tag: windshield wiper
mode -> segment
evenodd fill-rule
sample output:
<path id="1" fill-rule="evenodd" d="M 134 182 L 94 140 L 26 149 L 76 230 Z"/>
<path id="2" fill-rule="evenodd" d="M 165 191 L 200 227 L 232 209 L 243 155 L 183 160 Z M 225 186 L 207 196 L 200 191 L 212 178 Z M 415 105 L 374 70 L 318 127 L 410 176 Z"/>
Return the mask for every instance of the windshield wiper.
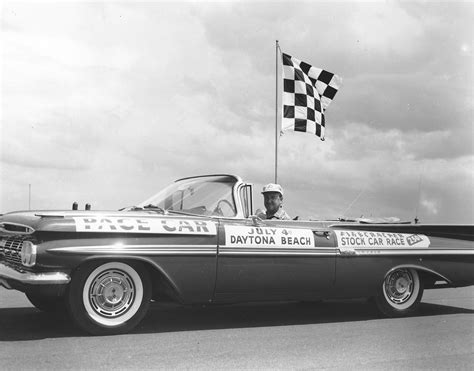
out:
<path id="1" fill-rule="evenodd" d="M 160 207 L 156 205 L 150 204 L 142 207 L 140 208 L 142 209 L 156 211 L 162 214 L 167 214 L 167 211 Z"/>
<path id="2" fill-rule="evenodd" d="M 149 204 L 150 205 L 142 206 L 133 206 L 125 207 L 118 210 L 121 211 L 134 211 L 147 210 L 156 211 L 162 214 L 168 214 L 167 210 L 165 210 L 157 205 Z"/>
<path id="3" fill-rule="evenodd" d="M 132 211 L 143 210 L 143 207 L 135 206 L 126 206 L 128 207 L 124 207 L 118 210 L 119 211 Z"/>

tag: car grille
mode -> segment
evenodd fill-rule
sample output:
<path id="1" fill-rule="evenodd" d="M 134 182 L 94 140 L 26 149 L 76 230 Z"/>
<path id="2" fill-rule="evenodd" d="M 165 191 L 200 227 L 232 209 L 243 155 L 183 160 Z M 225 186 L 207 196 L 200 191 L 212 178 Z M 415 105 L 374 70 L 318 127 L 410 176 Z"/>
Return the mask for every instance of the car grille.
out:
<path id="1" fill-rule="evenodd" d="M 2 238 L 0 241 L 0 261 L 9 266 L 19 271 L 26 271 L 25 267 L 21 264 L 21 250 L 23 241 L 27 239 L 27 237 L 23 237 L 13 236 L 14 237 Z"/>

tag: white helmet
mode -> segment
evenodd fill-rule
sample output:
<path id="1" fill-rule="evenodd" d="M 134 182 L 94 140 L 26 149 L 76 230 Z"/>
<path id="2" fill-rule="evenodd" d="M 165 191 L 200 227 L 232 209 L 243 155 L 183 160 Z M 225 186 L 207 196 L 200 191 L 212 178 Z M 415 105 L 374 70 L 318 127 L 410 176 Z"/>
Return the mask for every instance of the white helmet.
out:
<path id="1" fill-rule="evenodd" d="M 284 193 L 282 188 L 279 184 L 269 183 L 263 187 L 262 194 L 271 192 L 275 192 L 279 193 L 283 196 Z"/>

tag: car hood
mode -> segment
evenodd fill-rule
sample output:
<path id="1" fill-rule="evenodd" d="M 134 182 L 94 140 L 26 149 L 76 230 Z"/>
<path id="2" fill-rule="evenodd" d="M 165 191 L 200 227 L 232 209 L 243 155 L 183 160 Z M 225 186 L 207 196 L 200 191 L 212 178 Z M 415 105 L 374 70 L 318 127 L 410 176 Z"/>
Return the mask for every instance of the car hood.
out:
<path id="1" fill-rule="evenodd" d="M 73 232 L 78 231 L 77 225 L 77 221 L 86 219 L 95 220 L 103 220 L 105 219 L 115 221 L 119 220 L 130 221 L 134 221 L 149 218 L 182 219 L 200 219 L 200 216 L 172 215 L 165 215 L 146 210 L 132 211 L 93 211 L 49 210 L 45 211 L 39 210 L 34 211 L 20 211 L 8 213 L 0 216 L 0 227 L 2 231 L 13 232 L 30 233 L 34 231 L 58 231 L 65 232 L 69 231 Z"/>

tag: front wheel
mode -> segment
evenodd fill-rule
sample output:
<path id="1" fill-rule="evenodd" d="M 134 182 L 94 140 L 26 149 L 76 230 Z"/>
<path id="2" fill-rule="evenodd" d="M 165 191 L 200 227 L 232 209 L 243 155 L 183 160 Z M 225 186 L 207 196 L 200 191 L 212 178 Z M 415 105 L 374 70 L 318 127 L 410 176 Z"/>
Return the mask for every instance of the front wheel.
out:
<path id="1" fill-rule="evenodd" d="M 389 317 L 401 317 L 409 314 L 416 310 L 421 300 L 424 290 L 423 283 L 416 270 L 412 269 L 399 268 L 389 273 L 385 278 L 382 284 L 379 292 L 375 299 L 378 309 L 385 315 Z"/>
<path id="2" fill-rule="evenodd" d="M 72 278 L 67 298 L 68 309 L 71 316 L 81 329 L 95 335 L 109 335 L 127 332 L 134 328 L 144 317 L 148 309 L 151 297 L 151 282 L 147 271 L 140 263 L 110 262 L 108 263 L 92 263 L 79 267 Z"/>

